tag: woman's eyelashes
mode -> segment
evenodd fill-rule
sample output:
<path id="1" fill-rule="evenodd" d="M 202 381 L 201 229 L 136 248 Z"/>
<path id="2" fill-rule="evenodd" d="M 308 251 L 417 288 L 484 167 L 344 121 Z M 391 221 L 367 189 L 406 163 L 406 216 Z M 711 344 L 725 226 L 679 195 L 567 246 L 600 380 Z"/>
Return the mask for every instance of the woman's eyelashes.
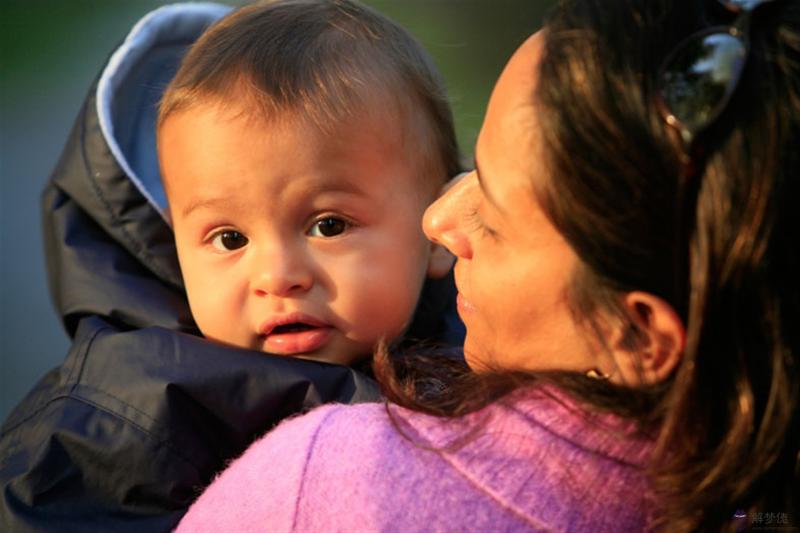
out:
<path id="1" fill-rule="evenodd" d="M 352 224 L 346 220 L 340 217 L 331 215 L 325 215 L 314 220 L 308 231 L 308 235 L 313 237 L 328 238 L 339 236 L 350 228 Z"/>
<path id="2" fill-rule="evenodd" d="M 480 231 L 483 236 L 496 237 L 496 232 L 487 225 L 480 215 L 477 207 L 475 207 L 466 212 L 465 219 L 469 232 Z"/>

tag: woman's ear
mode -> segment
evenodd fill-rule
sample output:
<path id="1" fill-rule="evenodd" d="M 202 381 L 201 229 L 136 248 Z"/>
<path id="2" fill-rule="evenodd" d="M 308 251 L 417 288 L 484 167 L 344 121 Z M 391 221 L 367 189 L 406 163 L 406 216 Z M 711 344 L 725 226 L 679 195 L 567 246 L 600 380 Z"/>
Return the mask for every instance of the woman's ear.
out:
<path id="1" fill-rule="evenodd" d="M 618 383 L 630 386 L 651 385 L 662 382 L 669 377 L 682 359 L 685 346 L 685 328 L 683 322 L 671 305 L 661 298 L 646 292 L 634 291 L 623 296 L 623 303 L 629 322 L 620 326 L 619 331 L 615 334 L 610 347 L 616 364 L 616 372 L 612 373 L 610 379 Z"/>

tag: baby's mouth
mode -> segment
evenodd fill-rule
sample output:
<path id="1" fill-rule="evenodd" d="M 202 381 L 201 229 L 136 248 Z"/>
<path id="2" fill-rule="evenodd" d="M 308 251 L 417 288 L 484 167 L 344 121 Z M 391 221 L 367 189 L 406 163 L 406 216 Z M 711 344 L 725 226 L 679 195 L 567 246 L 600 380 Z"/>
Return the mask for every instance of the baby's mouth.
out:
<path id="1" fill-rule="evenodd" d="M 261 329 L 262 349 L 275 354 L 290 355 L 301 355 L 311 353 L 324 347 L 332 338 L 334 329 L 329 325 L 310 318 L 308 322 L 304 317 L 299 320 L 278 324 L 273 326 L 267 325 Z"/>
<path id="2" fill-rule="evenodd" d="M 274 335 L 283 335 L 288 334 L 301 333 L 322 328 L 326 328 L 330 325 L 314 316 L 303 313 L 292 313 L 287 315 L 274 317 L 263 322 L 258 329 L 259 333 L 262 337 L 268 337 Z"/>
<path id="3" fill-rule="evenodd" d="M 277 326 L 270 331 L 267 335 L 277 335 L 289 333 L 295 333 L 307 331 L 314 329 L 318 329 L 320 326 L 310 324 L 301 322 L 295 322 Z"/>

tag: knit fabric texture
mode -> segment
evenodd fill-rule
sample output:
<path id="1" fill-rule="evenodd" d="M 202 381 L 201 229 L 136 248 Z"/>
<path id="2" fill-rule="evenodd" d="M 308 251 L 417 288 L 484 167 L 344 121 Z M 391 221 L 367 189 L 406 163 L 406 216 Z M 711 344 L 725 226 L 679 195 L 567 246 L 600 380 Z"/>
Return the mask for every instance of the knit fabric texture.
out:
<path id="1" fill-rule="evenodd" d="M 434 417 L 383 404 L 329 405 L 284 422 L 258 441 L 214 481 L 191 508 L 177 530 L 181 532 L 256 531 L 403 531 L 639 531 L 645 528 L 647 515 L 651 510 L 644 467 L 652 449 L 652 441 L 635 434 L 632 425 L 610 415 L 589 415 L 564 394 L 545 388 L 517 392 L 469 416 L 454 420 Z"/>

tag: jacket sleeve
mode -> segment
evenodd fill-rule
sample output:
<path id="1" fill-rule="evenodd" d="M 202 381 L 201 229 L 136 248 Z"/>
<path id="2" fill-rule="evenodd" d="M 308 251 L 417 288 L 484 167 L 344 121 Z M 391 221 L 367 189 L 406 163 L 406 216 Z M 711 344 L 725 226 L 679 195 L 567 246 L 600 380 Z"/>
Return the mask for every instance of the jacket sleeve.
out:
<path id="1" fill-rule="evenodd" d="M 121 331 L 95 316 L 81 320 L 71 352 L 63 365 L 46 376 L 7 419 L 0 437 L 0 531 L 170 531 L 195 498 L 227 461 L 239 455 L 254 438 L 286 417 L 327 401 L 354 402 L 378 398 L 374 384 L 367 378 L 346 367 L 276 357 L 223 347 L 193 336 L 159 328 Z"/>

